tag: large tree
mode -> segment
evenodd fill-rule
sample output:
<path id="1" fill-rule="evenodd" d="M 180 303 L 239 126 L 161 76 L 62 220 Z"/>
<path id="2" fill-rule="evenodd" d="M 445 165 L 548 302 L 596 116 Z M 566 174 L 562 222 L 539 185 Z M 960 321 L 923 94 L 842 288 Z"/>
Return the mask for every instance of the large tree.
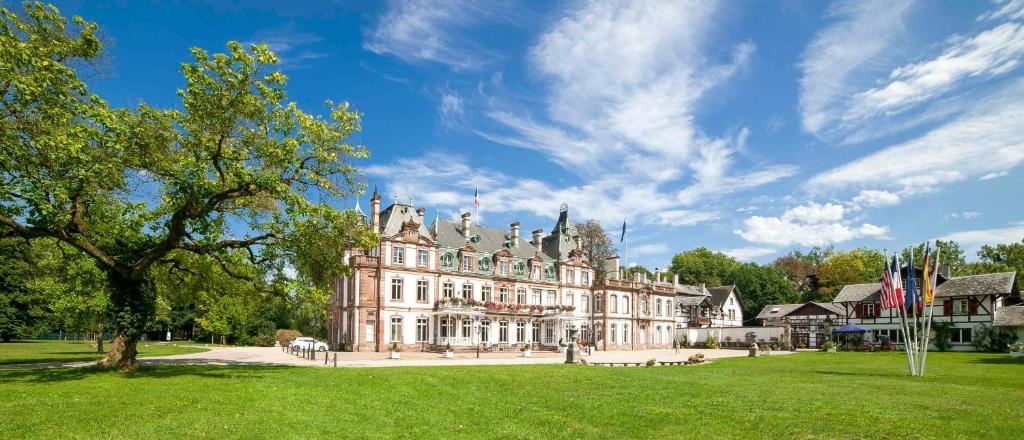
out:
<path id="1" fill-rule="evenodd" d="M 715 252 L 703 247 L 679 253 L 673 257 L 669 272 L 673 274 L 678 274 L 681 283 L 695 285 L 704 283 L 708 286 L 719 286 L 727 284 L 728 275 L 739 267 L 740 263 L 733 258 L 720 252 Z"/>
<path id="2" fill-rule="evenodd" d="M 968 265 L 963 251 L 958 242 L 950 240 L 946 241 L 942 240 L 935 240 L 934 246 L 930 246 L 930 250 L 934 259 L 936 248 L 941 249 L 939 256 L 940 267 L 949 271 L 950 276 L 959 276 L 968 274 Z M 918 269 L 923 268 L 924 256 L 926 245 L 924 243 L 914 246 L 915 265 Z M 902 257 L 904 261 L 909 261 L 910 248 L 902 250 Z"/>
<path id="3" fill-rule="evenodd" d="M 604 279 L 605 275 L 605 260 L 614 256 L 616 251 L 608 234 L 598 220 L 593 219 L 589 219 L 584 222 L 576 225 L 579 234 L 581 239 L 581 246 L 583 251 L 595 273 L 595 279 Z"/>
<path id="4" fill-rule="evenodd" d="M 325 230 L 342 232 L 321 237 L 320 243 L 335 249 L 364 245 L 375 238 L 352 214 L 335 211 L 326 201 L 363 190 L 353 162 L 368 156 L 365 147 L 346 142 L 359 127 L 360 117 L 345 104 L 327 103 L 327 118 L 304 112 L 286 98 L 286 76 L 274 68 L 280 61 L 265 45 L 228 44 L 228 52 L 212 55 L 200 49 L 192 49 L 193 61 L 182 65 L 184 84 L 178 92 L 180 108 L 168 111 L 141 104 L 132 109 L 114 109 L 90 91 L 77 72 L 102 53 L 96 25 L 76 17 L 69 23 L 55 7 L 28 2 L 21 13 L 2 8 L 0 24 L 0 238 L 57 239 L 91 256 L 107 277 L 115 337 L 104 363 L 122 369 L 137 369 L 136 344 L 154 314 L 157 294 L 150 274 L 155 265 L 177 265 L 173 252 L 187 252 L 219 263 L 241 249 L 253 265 L 272 264 L 292 254 L 293 235 Z M 325 266 L 343 266 L 333 253 L 319 260 Z"/>
<path id="5" fill-rule="evenodd" d="M 796 303 L 802 298 L 783 272 L 775 267 L 767 266 L 760 266 L 755 263 L 747 263 L 739 266 L 726 275 L 724 281 L 728 284 L 735 285 L 742 296 L 744 315 L 747 321 L 752 320 L 767 304 L 783 304 Z"/>

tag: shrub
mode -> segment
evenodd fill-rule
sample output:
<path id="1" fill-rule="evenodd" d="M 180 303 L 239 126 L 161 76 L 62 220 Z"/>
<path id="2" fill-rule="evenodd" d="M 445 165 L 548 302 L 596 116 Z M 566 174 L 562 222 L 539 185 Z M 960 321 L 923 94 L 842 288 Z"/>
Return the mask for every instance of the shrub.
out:
<path id="1" fill-rule="evenodd" d="M 686 335 L 685 335 L 681 338 L 680 345 L 683 348 L 688 348 L 690 347 L 690 343 Z"/>
<path id="2" fill-rule="evenodd" d="M 1024 345 L 1020 342 L 1015 342 L 1011 344 L 1008 344 L 1008 348 L 1010 352 L 1024 352 Z"/>
<path id="3" fill-rule="evenodd" d="M 712 349 L 716 349 L 719 348 L 719 344 L 717 338 L 714 336 L 709 334 L 706 339 L 704 344 L 706 348 Z"/>
<path id="4" fill-rule="evenodd" d="M 297 337 L 301 337 L 303 335 L 298 330 L 284 329 L 278 329 L 275 334 L 275 338 L 278 344 L 283 347 L 288 345 L 291 340 Z"/>
<path id="5" fill-rule="evenodd" d="M 972 337 L 972 343 L 978 351 L 998 352 L 1002 352 L 1004 348 L 1016 340 L 1016 335 L 1000 330 L 994 329 L 986 325 L 980 325 L 974 329 Z"/>
<path id="6" fill-rule="evenodd" d="M 400 352 L 402 351 L 400 347 L 397 343 L 398 342 L 393 342 L 391 346 L 390 351 L 395 352 Z"/>
<path id="7" fill-rule="evenodd" d="M 835 349 L 837 348 L 837 344 L 833 341 L 831 340 L 827 340 L 822 346 L 822 351 L 826 351 L 830 350 Z"/>
<path id="8" fill-rule="evenodd" d="M 255 337 L 253 341 L 254 345 L 261 347 L 270 347 L 274 346 L 275 342 L 275 336 L 270 334 L 260 334 Z"/>
<path id="9" fill-rule="evenodd" d="M 932 328 L 935 332 L 935 336 L 932 341 L 938 351 L 943 352 L 950 350 L 952 347 L 951 338 L 954 328 L 952 323 L 946 322 L 932 322 Z"/>
<path id="10" fill-rule="evenodd" d="M 446 343 L 445 347 L 445 351 L 448 352 L 449 352 L 453 351 L 452 347 L 450 343 Z"/>

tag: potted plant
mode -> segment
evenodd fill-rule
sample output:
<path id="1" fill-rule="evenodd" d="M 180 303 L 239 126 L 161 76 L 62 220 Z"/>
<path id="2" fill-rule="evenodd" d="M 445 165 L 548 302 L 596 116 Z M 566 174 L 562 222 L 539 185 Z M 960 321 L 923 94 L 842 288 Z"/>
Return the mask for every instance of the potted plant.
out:
<path id="1" fill-rule="evenodd" d="M 525 343 L 521 349 L 521 356 L 524 357 L 532 357 L 532 351 L 531 344 L 529 343 Z"/>
<path id="2" fill-rule="evenodd" d="M 400 355 L 401 349 L 397 343 L 398 342 L 393 342 L 390 348 L 390 351 L 388 355 L 388 359 L 400 359 Z"/>
<path id="3" fill-rule="evenodd" d="M 1011 357 L 1020 357 L 1024 356 L 1024 345 L 1020 342 L 1016 342 L 1008 345 L 1009 351 Z"/>
<path id="4" fill-rule="evenodd" d="M 837 351 L 837 345 L 834 341 L 830 340 L 829 340 L 824 343 L 822 347 L 824 351 L 826 351 L 830 353 L 836 353 Z"/>
<path id="5" fill-rule="evenodd" d="M 446 345 L 444 349 L 443 357 L 447 359 L 451 359 L 454 358 L 454 353 L 452 347 L 450 343 L 446 343 Z"/>

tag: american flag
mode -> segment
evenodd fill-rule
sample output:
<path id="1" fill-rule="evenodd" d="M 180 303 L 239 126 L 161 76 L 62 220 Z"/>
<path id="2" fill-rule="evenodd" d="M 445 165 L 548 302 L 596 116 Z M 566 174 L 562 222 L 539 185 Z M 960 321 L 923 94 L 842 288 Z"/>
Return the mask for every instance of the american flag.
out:
<path id="1" fill-rule="evenodd" d="M 898 307 L 894 297 L 892 273 L 887 262 L 883 261 L 883 274 L 881 286 L 881 309 L 884 310 Z"/>

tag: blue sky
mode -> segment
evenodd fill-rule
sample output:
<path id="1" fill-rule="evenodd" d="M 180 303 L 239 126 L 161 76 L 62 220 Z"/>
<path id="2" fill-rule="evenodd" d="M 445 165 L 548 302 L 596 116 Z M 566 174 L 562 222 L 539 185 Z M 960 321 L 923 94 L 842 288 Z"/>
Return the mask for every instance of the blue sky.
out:
<path id="1" fill-rule="evenodd" d="M 283 59 L 291 98 L 308 111 L 320 111 L 323 100 L 348 101 L 365 117 L 359 139 L 373 155 L 363 166 L 370 186 L 378 185 L 387 199 L 412 200 L 447 219 L 472 208 L 474 187 L 481 189 L 480 221 L 500 228 L 519 220 L 525 229 L 551 228 L 563 201 L 576 219 L 597 218 L 614 232 L 628 219 L 628 246 L 619 247 L 628 262 L 664 267 L 675 252 L 701 246 L 764 263 L 793 249 L 828 244 L 894 249 L 936 238 L 958 239 L 971 254 L 983 244 L 1024 239 L 1024 176 L 1019 165 L 1024 153 L 1024 0 L 958 2 L 896 0 L 839 2 L 668 1 L 606 2 L 468 2 L 452 1 L 266 4 L 241 2 L 58 2 L 63 12 L 98 21 L 110 46 L 103 74 L 90 79 L 94 90 L 116 105 L 178 106 L 174 91 L 183 84 L 178 69 L 192 46 L 222 52 L 226 41 L 268 42 Z"/>

